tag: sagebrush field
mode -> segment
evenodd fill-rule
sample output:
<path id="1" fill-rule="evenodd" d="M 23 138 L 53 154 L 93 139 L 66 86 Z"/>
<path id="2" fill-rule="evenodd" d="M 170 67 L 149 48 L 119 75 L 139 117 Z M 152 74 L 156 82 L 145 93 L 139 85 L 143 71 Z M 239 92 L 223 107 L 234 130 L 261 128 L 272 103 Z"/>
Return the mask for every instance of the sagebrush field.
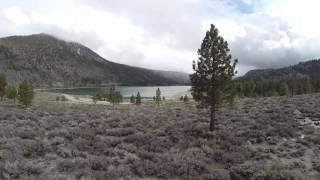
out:
<path id="1" fill-rule="evenodd" d="M 25 109 L 8 100 L 0 102 L 0 179 L 41 179 L 46 180 L 83 179 L 176 179 L 241 180 L 258 179 L 264 180 L 279 179 L 284 180 L 317 179 L 320 175 L 320 132 L 318 128 L 320 117 L 320 94 L 314 94 L 290 97 L 258 98 L 249 98 L 238 100 L 234 107 L 221 109 L 217 112 L 218 124 L 217 129 L 213 132 L 208 132 L 208 110 L 197 109 L 195 101 L 186 103 L 173 101 L 167 101 L 158 106 L 151 102 L 145 102 L 141 106 L 129 105 L 91 105 L 66 103 L 36 100 L 30 109 Z M 304 125 L 304 121 L 310 123 Z"/>

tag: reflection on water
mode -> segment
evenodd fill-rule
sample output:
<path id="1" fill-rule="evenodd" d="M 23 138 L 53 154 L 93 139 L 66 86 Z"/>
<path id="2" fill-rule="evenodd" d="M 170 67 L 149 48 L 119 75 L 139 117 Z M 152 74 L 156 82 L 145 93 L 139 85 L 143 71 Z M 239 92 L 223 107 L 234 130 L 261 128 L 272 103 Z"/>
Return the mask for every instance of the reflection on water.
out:
<path id="1" fill-rule="evenodd" d="M 171 97 L 179 96 L 182 95 L 192 88 L 189 86 L 119 86 L 115 89 L 119 90 L 124 97 L 128 97 L 132 95 L 132 94 L 136 95 L 138 91 L 140 92 L 141 96 L 146 97 L 151 97 L 155 96 L 156 90 L 158 88 L 160 88 L 162 96 Z M 92 87 L 88 88 L 84 88 L 64 89 L 53 89 L 48 91 L 50 92 L 63 93 L 67 94 L 78 95 L 94 95 L 98 93 L 105 93 L 109 91 L 109 87 Z"/>

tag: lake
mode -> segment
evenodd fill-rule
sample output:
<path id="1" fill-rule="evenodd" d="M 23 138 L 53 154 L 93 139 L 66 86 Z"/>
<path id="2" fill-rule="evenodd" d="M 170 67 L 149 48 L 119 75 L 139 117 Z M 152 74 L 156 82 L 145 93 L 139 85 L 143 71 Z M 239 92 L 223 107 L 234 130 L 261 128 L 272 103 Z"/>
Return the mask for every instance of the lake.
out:
<path id="1" fill-rule="evenodd" d="M 170 97 L 174 97 L 183 95 L 188 91 L 189 91 L 191 87 L 189 86 L 118 86 L 117 85 L 116 90 L 120 91 L 123 96 L 125 97 L 129 97 L 133 94 L 136 95 L 138 91 L 139 91 L 142 97 L 145 97 L 150 98 L 154 96 L 155 96 L 157 87 L 158 88 L 160 88 L 161 94 L 161 96 Z M 109 91 L 110 87 L 89 87 L 87 88 L 77 88 L 57 89 L 52 89 L 48 90 L 49 92 L 60 93 L 75 95 L 94 95 L 98 93 L 105 93 Z"/>

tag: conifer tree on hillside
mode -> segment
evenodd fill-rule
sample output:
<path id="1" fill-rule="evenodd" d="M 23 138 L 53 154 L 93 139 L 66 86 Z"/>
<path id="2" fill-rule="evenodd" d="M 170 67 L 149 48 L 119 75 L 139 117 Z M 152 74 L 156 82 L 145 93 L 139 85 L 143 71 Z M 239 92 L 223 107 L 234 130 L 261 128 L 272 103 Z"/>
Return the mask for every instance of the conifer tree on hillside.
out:
<path id="1" fill-rule="evenodd" d="M 235 80 L 235 84 L 237 95 L 240 97 L 244 96 L 245 97 L 256 97 L 281 96 L 289 95 L 291 96 L 295 95 L 306 94 L 316 92 L 320 92 L 320 76 L 314 75 L 301 78 L 282 79 L 280 80 L 275 79 L 247 80 Z"/>
<path id="2" fill-rule="evenodd" d="M 279 95 L 282 96 L 286 96 L 290 94 L 289 92 L 289 88 L 287 84 L 287 83 L 284 82 L 280 84 L 279 91 Z"/>
<path id="3" fill-rule="evenodd" d="M 138 92 L 136 98 L 136 105 L 140 105 L 141 103 L 141 97 L 140 92 Z"/>
<path id="4" fill-rule="evenodd" d="M 302 83 L 297 83 L 296 92 L 296 94 L 300 95 L 304 93 L 304 88 Z"/>
<path id="5" fill-rule="evenodd" d="M 2 101 L 4 99 L 2 98 L 6 95 L 5 94 L 7 83 L 6 76 L 4 74 L 0 74 L 0 97 Z"/>
<path id="6" fill-rule="evenodd" d="M 305 78 L 302 80 L 303 84 L 302 87 L 303 85 L 303 93 L 306 94 L 311 93 L 313 91 L 312 86 L 310 80 L 310 78 Z"/>
<path id="7" fill-rule="evenodd" d="M 235 83 L 237 84 L 235 85 L 238 97 L 242 98 L 244 95 L 244 91 L 243 93 L 244 89 L 243 83 L 239 82 L 241 83 L 237 82 L 239 83 Z"/>
<path id="8" fill-rule="evenodd" d="M 19 84 L 18 95 L 19 102 L 25 106 L 26 106 L 26 107 L 31 105 L 34 95 L 34 94 L 32 86 L 27 83 L 27 81 L 24 81 Z"/>
<path id="9" fill-rule="evenodd" d="M 289 93 L 291 96 L 292 96 L 296 94 L 297 87 L 296 82 L 295 80 L 291 79 L 288 81 Z"/>
<path id="10" fill-rule="evenodd" d="M 214 25 L 211 25 L 210 31 L 207 31 L 200 48 L 198 51 L 198 60 L 193 62 L 193 67 L 194 73 L 190 76 L 192 85 L 191 91 L 194 99 L 200 103 L 198 107 L 210 107 L 210 131 L 214 131 L 216 119 L 215 115 L 216 109 L 222 104 L 226 102 L 231 103 L 233 102 L 235 95 L 232 79 L 235 74 L 235 67 L 237 63 L 236 59 L 232 64 L 232 57 L 230 51 L 228 47 L 228 43 L 219 35 L 218 30 Z"/>

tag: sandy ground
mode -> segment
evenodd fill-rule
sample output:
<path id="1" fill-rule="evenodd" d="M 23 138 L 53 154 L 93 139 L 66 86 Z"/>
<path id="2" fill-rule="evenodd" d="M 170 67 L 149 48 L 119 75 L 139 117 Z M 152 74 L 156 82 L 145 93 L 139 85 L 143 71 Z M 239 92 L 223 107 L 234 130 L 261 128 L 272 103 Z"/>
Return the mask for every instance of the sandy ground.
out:
<path id="1" fill-rule="evenodd" d="M 84 104 L 94 104 L 93 100 L 91 98 L 82 96 L 76 96 L 65 94 L 60 94 L 66 97 L 68 99 L 69 103 Z M 111 103 L 106 101 L 97 101 L 96 105 L 97 104 L 102 105 L 111 105 Z M 127 102 L 123 102 L 119 104 L 122 105 L 128 105 L 133 103 Z"/>
<path id="2" fill-rule="evenodd" d="M 74 95 L 58 93 L 45 92 L 37 91 L 36 94 L 36 99 L 39 101 L 44 101 L 42 100 L 49 101 L 57 101 L 54 99 L 58 96 L 64 96 L 69 100 L 62 103 L 81 104 L 94 104 L 94 103 L 90 96 L 80 95 Z M 175 96 L 177 97 L 168 97 L 167 96 L 166 101 L 178 101 L 180 98 L 180 96 Z M 130 103 L 128 98 L 126 98 L 125 97 L 124 102 L 120 103 L 120 105 L 132 105 L 134 104 Z M 111 103 L 106 101 L 97 101 L 97 103 L 95 104 L 102 105 L 111 105 Z M 188 92 L 181 95 L 187 94 L 190 100 L 191 98 L 191 94 Z M 146 99 L 141 100 L 145 102 L 147 101 L 151 101 L 153 100 L 149 98 L 147 99 Z"/>

